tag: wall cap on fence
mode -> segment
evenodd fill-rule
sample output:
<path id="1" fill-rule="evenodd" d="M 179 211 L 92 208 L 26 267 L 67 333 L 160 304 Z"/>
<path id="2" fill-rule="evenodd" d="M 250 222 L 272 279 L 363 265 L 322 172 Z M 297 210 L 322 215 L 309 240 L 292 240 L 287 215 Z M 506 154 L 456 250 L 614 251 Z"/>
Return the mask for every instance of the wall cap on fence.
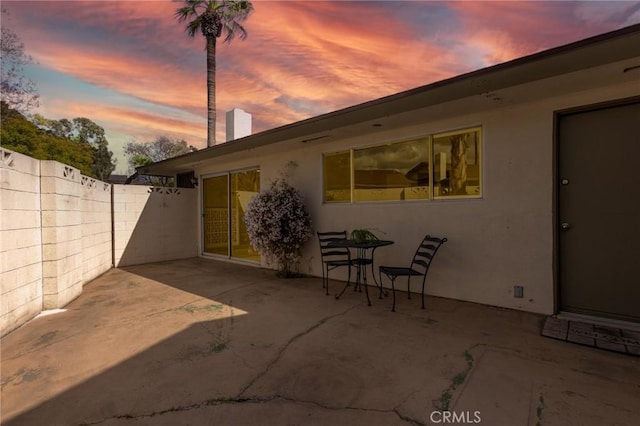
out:
<path id="1" fill-rule="evenodd" d="M 81 174 L 79 170 L 71 166 L 59 162 L 55 160 L 41 160 L 40 163 L 41 176 L 44 178 L 55 178 L 62 179 L 75 182 L 80 183 L 81 178 Z"/>
<path id="2" fill-rule="evenodd" d="M 83 175 L 81 175 L 81 185 L 87 189 L 93 190 L 96 189 L 101 189 L 105 192 L 111 192 L 111 184 Z"/>
<path id="3" fill-rule="evenodd" d="M 13 152 L 2 148 L 0 148 L 0 167 L 12 168 L 16 167 L 14 165 L 14 161 Z"/>
<path id="4" fill-rule="evenodd" d="M 150 187 L 149 186 L 148 191 L 149 194 L 153 193 L 157 193 L 171 195 L 180 195 L 181 193 L 180 189 L 178 188 L 162 187 Z"/>

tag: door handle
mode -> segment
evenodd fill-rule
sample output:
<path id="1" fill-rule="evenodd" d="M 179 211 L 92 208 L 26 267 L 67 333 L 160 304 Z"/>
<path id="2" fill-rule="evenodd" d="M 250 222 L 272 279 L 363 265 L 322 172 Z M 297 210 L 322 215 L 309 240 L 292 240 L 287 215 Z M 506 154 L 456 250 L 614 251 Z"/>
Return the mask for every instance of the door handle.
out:
<path id="1" fill-rule="evenodd" d="M 562 223 L 560 227 L 562 228 L 560 229 L 566 230 L 570 229 L 571 225 L 569 223 L 565 222 L 563 223 Z"/>

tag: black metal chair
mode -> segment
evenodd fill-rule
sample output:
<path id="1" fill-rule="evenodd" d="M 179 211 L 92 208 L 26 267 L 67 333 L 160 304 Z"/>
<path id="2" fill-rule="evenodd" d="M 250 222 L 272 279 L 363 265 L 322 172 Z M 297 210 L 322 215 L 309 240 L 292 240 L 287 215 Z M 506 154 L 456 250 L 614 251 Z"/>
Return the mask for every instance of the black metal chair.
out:
<path id="1" fill-rule="evenodd" d="M 424 300 L 424 292 L 426 279 L 429 268 L 437 251 L 447 240 L 447 238 L 432 237 L 427 234 L 420 244 L 414 255 L 411 263 L 409 267 L 382 266 L 379 267 L 380 282 L 382 286 L 382 274 L 386 275 L 391 282 L 393 297 L 393 304 L 392 311 L 395 312 L 395 280 L 401 276 L 406 276 L 408 280 L 407 288 L 408 298 L 411 299 L 410 286 L 410 281 L 412 276 L 422 276 L 422 309 L 425 309 Z"/>
<path id="2" fill-rule="evenodd" d="M 330 232 L 317 232 L 320 248 L 323 276 L 323 288 L 326 288 L 326 295 L 329 295 L 329 272 L 334 269 L 347 266 L 348 270 L 348 276 L 347 285 L 349 285 L 351 274 L 351 267 L 356 265 L 354 260 L 351 259 L 349 248 L 332 247 L 331 243 L 338 241 L 347 239 L 347 231 L 332 231 Z"/>

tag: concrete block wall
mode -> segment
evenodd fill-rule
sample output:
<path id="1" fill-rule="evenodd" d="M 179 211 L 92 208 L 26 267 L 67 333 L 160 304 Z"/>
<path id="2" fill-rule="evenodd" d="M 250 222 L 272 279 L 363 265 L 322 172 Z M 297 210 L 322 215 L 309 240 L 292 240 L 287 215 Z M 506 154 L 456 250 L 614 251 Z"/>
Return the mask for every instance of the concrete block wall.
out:
<path id="1" fill-rule="evenodd" d="M 42 250 L 43 272 L 43 309 L 50 309 L 61 308 L 79 295 L 82 291 L 82 271 L 83 265 L 81 196 L 82 192 L 80 172 L 75 168 L 53 161 L 40 161 L 41 177 Z"/>
<path id="2" fill-rule="evenodd" d="M 1 285 L 0 336 L 4 335 L 35 316 L 43 310 L 63 307 L 81 293 L 83 285 L 112 267 L 111 185 L 81 175 L 78 169 L 53 161 L 39 161 L 24 155 L 0 148 L 0 170 L 1 174 L 0 199 L 1 236 L 0 241 L 0 271 Z"/>
<path id="3" fill-rule="evenodd" d="M 27 156 L 0 148 L 0 300 L 0 336 L 5 334 L 37 315 L 42 309 L 43 298 L 42 253 L 40 175 L 40 162 Z"/>
<path id="4" fill-rule="evenodd" d="M 0 276 L 1 280 L 0 305 L 0 336 L 5 335 L 45 309 L 61 308 L 81 294 L 84 285 L 111 268 L 114 263 L 119 266 L 160 261 L 197 256 L 197 189 L 112 185 L 81 175 L 78 169 L 53 161 L 39 161 L 24 155 L 0 148 L 1 191 L 0 196 Z"/>
<path id="5" fill-rule="evenodd" d="M 114 259 L 116 267 L 198 256 L 197 236 L 197 190 L 185 188 L 164 188 L 127 185 L 113 185 L 114 231 Z"/>
<path id="6" fill-rule="evenodd" d="M 82 193 L 80 205 L 82 224 L 82 257 L 83 261 L 82 280 L 85 284 L 107 271 L 112 265 L 112 185 L 82 175 L 81 179 Z"/>

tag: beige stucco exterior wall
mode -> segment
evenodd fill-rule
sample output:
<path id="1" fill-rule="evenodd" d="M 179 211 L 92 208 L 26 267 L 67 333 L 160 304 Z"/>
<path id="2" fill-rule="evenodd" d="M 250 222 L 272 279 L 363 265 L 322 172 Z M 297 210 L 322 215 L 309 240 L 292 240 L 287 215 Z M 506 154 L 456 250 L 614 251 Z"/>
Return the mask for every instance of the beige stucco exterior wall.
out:
<path id="1" fill-rule="evenodd" d="M 406 264 L 425 233 L 449 238 L 432 266 L 428 282 L 427 294 L 547 314 L 553 313 L 555 300 L 554 279 L 554 111 L 640 95 L 638 84 L 613 82 L 608 86 L 561 94 L 527 102 L 509 99 L 496 103 L 488 99 L 478 108 L 468 108 L 477 101 L 468 99 L 406 114 L 406 125 L 394 129 L 327 142 L 320 140 L 308 143 L 290 141 L 214 159 L 195 171 L 198 176 L 253 166 L 260 166 L 262 188 L 266 188 L 287 161 L 294 160 L 299 165 L 291 181 L 303 194 L 312 217 L 314 230 L 351 230 L 355 228 L 375 228 L 385 233 L 379 236 L 396 241 L 393 246 L 378 249 L 375 260 L 385 264 Z M 483 196 L 478 199 L 463 199 L 343 204 L 322 204 L 322 154 L 401 140 L 411 137 L 482 125 L 483 133 Z M 313 238 L 304 248 L 301 271 L 317 276 L 321 275 L 317 238 Z M 542 82 L 520 89 L 521 94 L 549 93 L 555 82 Z M 514 285 L 524 286 L 524 298 L 513 298 Z M 404 117 L 395 117 L 396 122 L 402 122 Z M 337 270 L 332 276 L 340 277 Z"/>
<path id="2" fill-rule="evenodd" d="M 42 253 L 40 199 L 40 165 L 38 160 L 0 148 L 0 281 L 1 285 L 0 296 L 0 336 L 5 334 L 36 315 L 41 311 L 43 298 L 42 289 Z"/>
<path id="3" fill-rule="evenodd" d="M 198 256 L 197 221 L 197 193 L 196 189 L 178 188 L 158 188 L 134 185 L 114 185 L 114 257 L 116 266 L 123 266 Z"/>

